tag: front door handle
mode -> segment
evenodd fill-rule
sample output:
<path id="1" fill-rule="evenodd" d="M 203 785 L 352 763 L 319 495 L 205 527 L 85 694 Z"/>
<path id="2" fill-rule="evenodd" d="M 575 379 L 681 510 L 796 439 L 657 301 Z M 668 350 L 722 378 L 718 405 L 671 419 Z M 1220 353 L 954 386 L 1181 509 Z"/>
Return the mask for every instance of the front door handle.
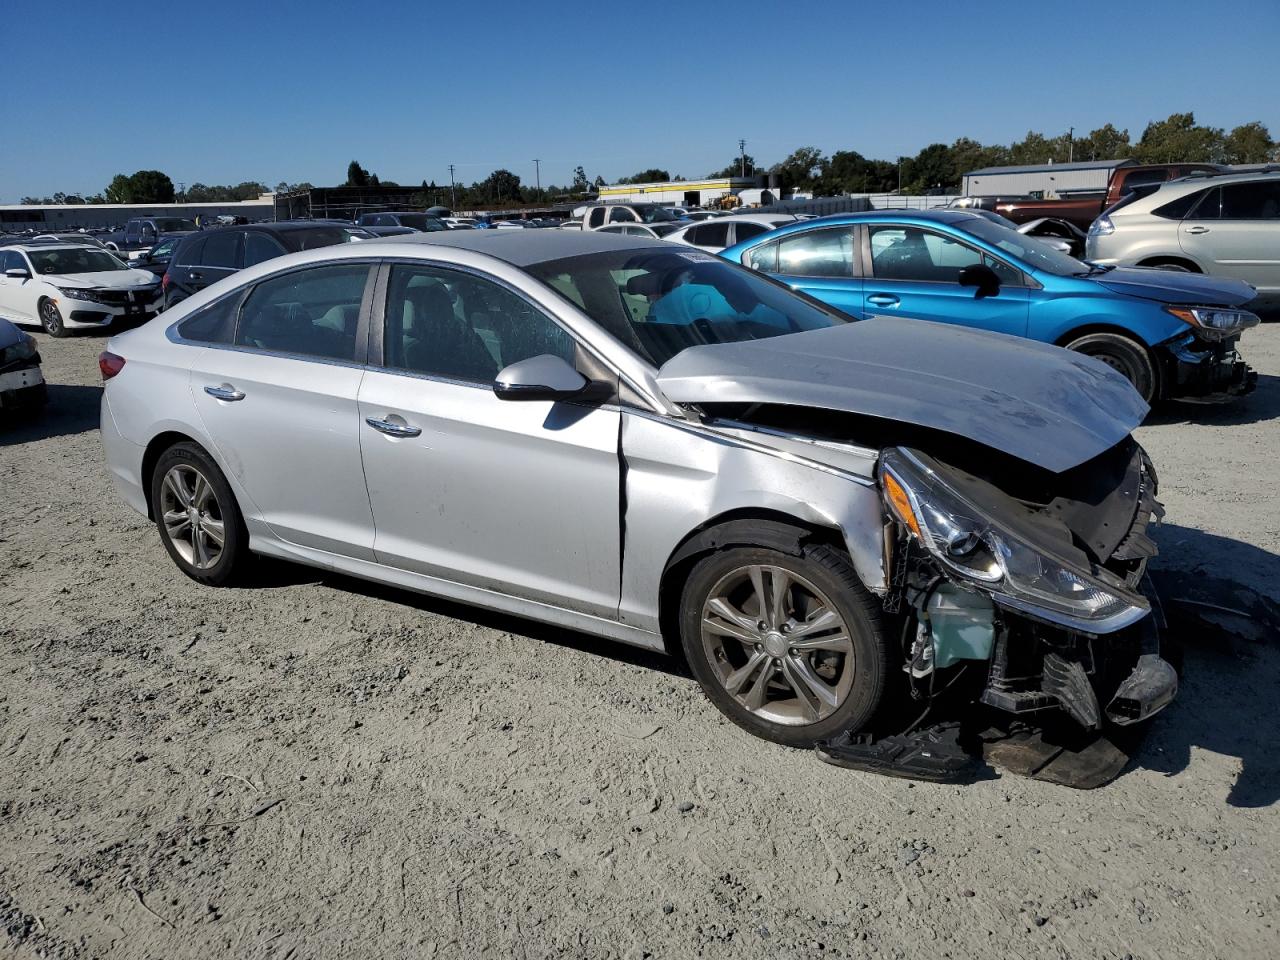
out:
<path id="1" fill-rule="evenodd" d="M 204 391 L 209 395 L 219 400 L 231 402 L 243 400 L 246 396 L 245 393 L 235 388 L 231 384 L 224 383 L 216 386 L 205 386 Z"/>
<path id="2" fill-rule="evenodd" d="M 1188 228 L 1186 232 L 1189 234 L 1196 235 L 1210 232 L 1210 228 L 1203 226 L 1193 226 Z"/>
<path id="3" fill-rule="evenodd" d="M 874 294 L 867 297 L 867 302 L 874 305 L 887 307 L 899 305 L 900 301 L 898 297 L 886 294 Z"/>
<path id="4" fill-rule="evenodd" d="M 389 436 L 404 438 L 418 437 L 422 432 L 421 428 L 409 424 L 397 415 L 389 415 L 381 419 L 373 417 L 366 418 L 366 423 L 375 429 Z"/>

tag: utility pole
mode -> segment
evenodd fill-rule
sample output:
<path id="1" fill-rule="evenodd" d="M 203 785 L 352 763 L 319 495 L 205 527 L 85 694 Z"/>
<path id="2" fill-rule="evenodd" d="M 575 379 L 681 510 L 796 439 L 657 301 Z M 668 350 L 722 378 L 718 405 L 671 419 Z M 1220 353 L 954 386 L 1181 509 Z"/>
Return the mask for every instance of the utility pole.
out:
<path id="1" fill-rule="evenodd" d="M 540 159 L 535 158 L 533 162 L 535 163 L 535 171 L 537 190 L 540 196 L 541 191 L 540 182 Z"/>
<path id="2" fill-rule="evenodd" d="M 185 182 L 180 181 L 178 185 L 178 194 L 183 198 L 180 202 L 185 202 Z"/>
<path id="3" fill-rule="evenodd" d="M 739 139 L 740 157 L 740 175 L 745 178 L 745 139 Z"/>
<path id="4" fill-rule="evenodd" d="M 897 194 L 900 196 L 902 192 L 902 157 L 900 156 L 897 163 L 898 171 L 898 185 Z"/>
<path id="5" fill-rule="evenodd" d="M 1068 136 L 1069 140 L 1069 155 L 1068 162 L 1073 162 L 1074 142 L 1074 126 L 1070 127 Z"/>
<path id="6" fill-rule="evenodd" d="M 454 176 L 455 165 L 451 163 L 449 167 L 451 187 L 451 206 L 456 208 L 456 192 Z"/>

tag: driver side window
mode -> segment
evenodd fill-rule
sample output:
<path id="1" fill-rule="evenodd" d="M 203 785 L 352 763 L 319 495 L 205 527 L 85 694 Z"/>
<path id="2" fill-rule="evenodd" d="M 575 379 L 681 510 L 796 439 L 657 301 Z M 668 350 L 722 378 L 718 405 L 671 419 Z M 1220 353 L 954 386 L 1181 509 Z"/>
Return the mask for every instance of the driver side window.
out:
<path id="1" fill-rule="evenodd" d="M 951 237 L 915 227 L 905 226 L 871 226 L 870 231 L 872 274 L 876 279 L 941 283 L 957 283 L 960 272 L 966 267 L 983 264 L 995 272 L 1002 285 L 1016 285 L 1021 283 L 1021 273 L 1003 262 Z"/>

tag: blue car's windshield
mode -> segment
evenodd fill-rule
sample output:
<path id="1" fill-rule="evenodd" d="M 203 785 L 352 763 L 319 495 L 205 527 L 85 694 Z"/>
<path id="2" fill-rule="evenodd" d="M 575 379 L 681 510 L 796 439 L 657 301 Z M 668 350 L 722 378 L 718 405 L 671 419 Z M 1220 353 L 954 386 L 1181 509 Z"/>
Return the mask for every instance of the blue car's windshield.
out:
<path id="1" fill-rule="evenodd" d="M 979 216 L 956 223 L 959 228 L 991 244 L 1018 259 L 1031 268 L 1060 276 L 1084 276 L 1090 273 L 1090 267 L 1085 263 L 1009 228 Z"/>
<path id="2" fill-rule="evenodd" d="M 614 250 L 534 264 L 526 268 L 529 273 L 578 307 L 610 333 L 658 367 L 688 346 L 759 339 L 840 325 L 851 319 L 805 295 L 794 293 L 776 282 L 696 250 L 666 250 L 650 248 Z"/>

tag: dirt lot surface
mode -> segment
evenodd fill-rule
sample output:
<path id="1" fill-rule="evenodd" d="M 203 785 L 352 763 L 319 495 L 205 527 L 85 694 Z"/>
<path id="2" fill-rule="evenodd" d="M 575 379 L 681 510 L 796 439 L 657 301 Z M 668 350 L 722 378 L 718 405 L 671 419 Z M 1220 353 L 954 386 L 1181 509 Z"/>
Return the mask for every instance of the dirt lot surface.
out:
<path id="1" fill-rule="evenodd" d="M 53 404 L 45 418 L 0 432 L 0 956 L 24 958 L 775 957 L 1263 958 L 1280 952 L 1280 765 L 1275 712 L 1280 666 L 1269 599 L 1280 601 L 1280 323 L 1248 334 L 1244 351 L 1262 374 L 1258 392 L 1236 408 L 1163 411 L 1139 432 L 1159 468 L 1167 513 L 1157 568 L 1168 593 L 1243 610 L 1248 618 L 1175 603 L 1170 610 L 1190 642 L 1181 699 L 1157 720 L 1134 765 L 1113 785 L 1088 793 L 1007 775 L 963 787 L 917 784 L 831 768 L 809 755 L 754 740 L 721 718 L 691 679 L 657 656 L 299 568 L 273 567 L 254 589 L 213 590 L 184 579 L 165 554 L 154 529 L 113 495 L 96 436 L 100 337 L 40 341 Z"/>

